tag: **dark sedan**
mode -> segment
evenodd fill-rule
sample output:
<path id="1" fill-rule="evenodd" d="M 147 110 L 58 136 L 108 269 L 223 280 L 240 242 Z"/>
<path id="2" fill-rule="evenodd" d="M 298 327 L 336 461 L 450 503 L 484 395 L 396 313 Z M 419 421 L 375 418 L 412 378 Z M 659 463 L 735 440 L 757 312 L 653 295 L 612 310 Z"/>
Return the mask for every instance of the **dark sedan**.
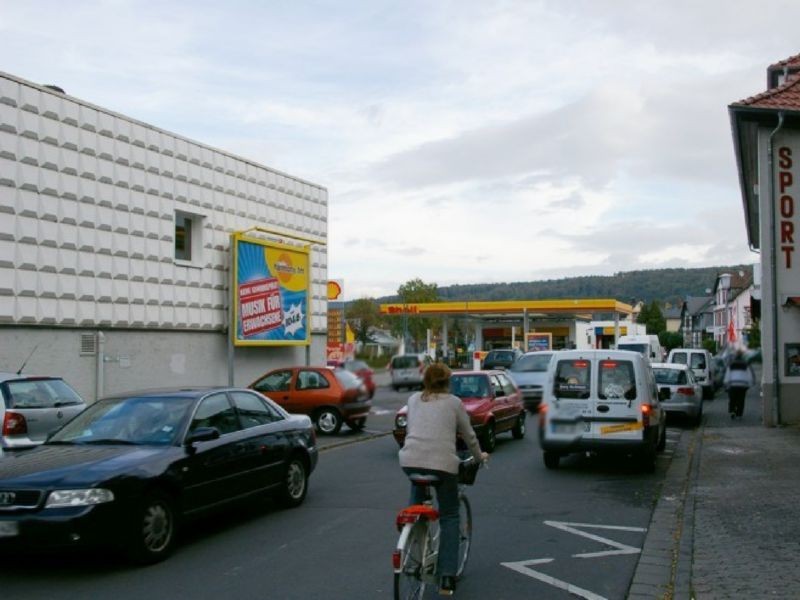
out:
<path id="1" fill-rule="evenodd" d="M 318 459 L 314 429 L 308 416 L 292 415 L 259 394 L 246 389 L 216 388 L 210 389 L 148 391 L 104 399 L 88 407 L 42 445 L 25 453 L 6 455 L 0 460 L 0 548 L 93 545 L 109 545 L 121 549 L 134 561 L 145 564 L 164 560 L 174 547 L 178 523 L 237 501 L 270 493 L 287 506 L 298 506 L 306 497 L 308 478 Z"/>

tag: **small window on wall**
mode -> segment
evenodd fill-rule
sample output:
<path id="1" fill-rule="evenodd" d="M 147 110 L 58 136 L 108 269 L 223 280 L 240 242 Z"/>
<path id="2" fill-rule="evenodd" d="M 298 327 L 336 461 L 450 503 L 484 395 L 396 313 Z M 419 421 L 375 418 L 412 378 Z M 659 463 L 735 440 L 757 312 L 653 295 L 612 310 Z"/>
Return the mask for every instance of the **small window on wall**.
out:
<path id="1" fill-rule="evenodd" d="M 175 211 L 174 248 L 174 257 L 177 262 L 199 265 L 201 261 L 203 221 L 204 217 L 201 215 L 179 211 Z"/>

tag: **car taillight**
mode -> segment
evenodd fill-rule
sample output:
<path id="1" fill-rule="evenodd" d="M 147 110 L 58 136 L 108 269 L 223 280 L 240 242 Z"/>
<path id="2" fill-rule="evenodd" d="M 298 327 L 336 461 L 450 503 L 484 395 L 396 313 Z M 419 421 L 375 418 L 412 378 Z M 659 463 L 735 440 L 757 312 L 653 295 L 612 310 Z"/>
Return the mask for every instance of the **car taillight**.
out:
<path id="1" fill-rule="evenodd" d="M 538 407 L 537 413 L 538 411 L 539 422 L 540 426 L 544 427 L 546 417 L 546 413 L 548 409 L 547 405 L 545 403 L 541 402 Z"/>
<path id="2" fill-rule="evenodd" d="M 652 412 L 652 406 L 648 404 L 641 404 L 642 419 L 642 423 L 643 427 L 649 427 L 650 423 L 650 416 Z"/>
<path id="3" fill-rule="evenodd" d="M 693 388 L 689 387 L 679 387 L 681 388 L 677 388 L 676 392 L 677 394 L 686 395 L 693 395 L 694 391 Z"/>
<path id="4" fill-rule="evenodd" d="M 397 570 L 400 569 L 401 565 L 401 552 L 398 550 L 394 550 L 392 558 L 393 568 Z"/>
<path id="5" fill-rule="evenodd" d="M 25 418 L 22 414 L 11 411 L 6 411 L 4 418 L 2 431 L 4 435 L 18 435 L 27 433 L 27 424 Z"/>

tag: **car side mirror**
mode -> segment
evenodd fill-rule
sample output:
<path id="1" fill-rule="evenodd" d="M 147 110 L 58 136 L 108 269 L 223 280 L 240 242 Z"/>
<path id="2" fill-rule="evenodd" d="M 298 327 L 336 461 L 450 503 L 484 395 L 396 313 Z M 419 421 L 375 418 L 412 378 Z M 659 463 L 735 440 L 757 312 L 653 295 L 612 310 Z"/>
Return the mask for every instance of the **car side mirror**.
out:
<path id="1" fill-rule="evenodd" d="M 194 443 L 198 442 L 209 441 L 217 439 L 220 437 L 220 431 L 214 427 L 199 427 L 188 434 L 185 440 L 184 445 L 188 447 L 192 446 Z"/>

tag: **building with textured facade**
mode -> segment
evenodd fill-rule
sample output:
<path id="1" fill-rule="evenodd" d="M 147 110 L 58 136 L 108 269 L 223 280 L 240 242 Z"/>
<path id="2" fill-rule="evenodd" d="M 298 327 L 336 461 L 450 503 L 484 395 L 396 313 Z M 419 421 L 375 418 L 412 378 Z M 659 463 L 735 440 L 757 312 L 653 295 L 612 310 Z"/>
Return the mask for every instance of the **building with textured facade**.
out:
<path id="1" fill-rule="evenodd" d="M 62 375 L 89 400 L 106 393 L 153 386 L 246 384 L 272 366 L 310 362 L 325 364 L 328 196 L 325 188 L 52 90 L 0 72 L 0 370 L 17 370 L 29 356 L 25 371 Z M 256 227 L 265 232 L 254 235 L 310 249 L 308 345 L 234 348 L 228 343 L 232 233 Z"/>

